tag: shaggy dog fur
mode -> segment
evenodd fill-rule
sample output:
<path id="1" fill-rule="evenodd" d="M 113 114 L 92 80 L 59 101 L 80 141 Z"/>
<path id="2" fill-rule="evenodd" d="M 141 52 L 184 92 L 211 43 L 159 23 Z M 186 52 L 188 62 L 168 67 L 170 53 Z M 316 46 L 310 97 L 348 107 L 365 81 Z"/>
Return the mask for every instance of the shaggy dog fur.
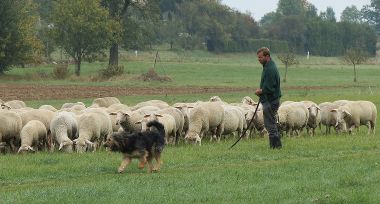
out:
<path id="1" fill-rule="evenodd" d="M 157 171 L 160 169 L 161 159 L 161 154 L 165 145 L 165 131 L 163 125 L 157 121 L 152 121 L 147 123 L 147 127 L 155 127 L 156 130 L 150 130 L 143 132 L 130 133 L 124 132 L 113 132 L 104 145 L 104 146 L 109 148 L 112 151 L 119 152 L 123 152 L 123 159 L 119 168 L 118 169 L 118 173 L 123 173 L 133 158 L 138 158 L 140 162 L 138 166 L 140 169 L 144 168 L 146 163 L 148 163 L 148 172 Z M 156 166 L 153 168 L 152 159 L 155 158 L 156 162 Z"/>

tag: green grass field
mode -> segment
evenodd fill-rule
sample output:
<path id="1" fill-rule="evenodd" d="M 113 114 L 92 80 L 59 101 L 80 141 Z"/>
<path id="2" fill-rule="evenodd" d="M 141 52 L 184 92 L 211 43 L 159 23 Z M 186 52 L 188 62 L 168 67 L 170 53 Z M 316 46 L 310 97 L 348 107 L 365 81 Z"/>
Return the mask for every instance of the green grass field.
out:
<path id="1" fill-rule="evenodd" d="M 160 173 L 147 174 L 147 169 L 138 170 L 136 160 L 129 166 L 124 174 L 118 174 L 117 169 L 121 160 L 120 154 L 101 151 L 94 153 L 70 154 L 39 152 L 34 154 L 14 155 L 0 155 L 0 203 L 190 203 L 380 203 L 380 132 L 378 119 L 377 124 L 378 132 L 374 135 L 367 135 L 367 127 L 361 127 L 360 132 L 353 135 L 331 135 L 325 136 L 317 129 L 317 136 L 284 137 L 283 142 L 284 147 L 280 150 L 269 150 L 267 138 L 254 137 L 248 140 L 243 140 L 232 149 L 228 149 L 237 138 L 229 138 L 218 143 L 203 141 L 201 147 L 182 143 L 178 146 L 167 146 L 163 154 L 163 162 Z M 136 58 L 130 53 L 125 55 L 123 63 L 126 75 L 106 81 L 90 81 L 91 76 L 107 64 L 100 62 L 83 64 L 81 77 L 72 77 L 58 81 L 34 78 L 36 72 L 52 72 L 51 65 L 24 69 L 16 68 L 0 78 L 0 83 L 73 84 L 91 86 L 114 86 L 155 87 L 219 86 L 252 87 L 252 92 L 218 93 L 171 95 L 116 96 L 124 103 L 132 105 L 145 100 L 160 99 L 169 103 L 207 100 L 214 95 L 218 95 L 227 102 L 238 102 L 247 94 L 253 97 L 253 91 L 259 84 L 261 69 L 254 54 L 236 54 L 214 55 L 206 53 L 162 53 L 156 68 L 159 74 L 166 74 L 172 78 L 173 82 L 144 82 L 136 80 L 137 76 L 153 66 L 154 53 L 145 52 Z M 300 64 L 289 69 L 288 82 L 283 84 L 283 100 L 311 100 L 317 103 L 341 99 L 356 100 L 370 100 L 380 107 L 380 89 L 379 64 L 358 65 L 358 82 L 353 84 L 353 67 L 343 64 L 338 58 L 327 58 L 313 57 L 309 60 L 302 59 Z M 66 101 L 82 101 L 89 105 L 93 99 L 81 99 L 74 98 L 67 100 L 26 101 L 28 106 L 37 107 L 43 104 L 50 104 L 59 107 Z M 277 60 L 282 76 L 284 72 L 283 65 Z"/>

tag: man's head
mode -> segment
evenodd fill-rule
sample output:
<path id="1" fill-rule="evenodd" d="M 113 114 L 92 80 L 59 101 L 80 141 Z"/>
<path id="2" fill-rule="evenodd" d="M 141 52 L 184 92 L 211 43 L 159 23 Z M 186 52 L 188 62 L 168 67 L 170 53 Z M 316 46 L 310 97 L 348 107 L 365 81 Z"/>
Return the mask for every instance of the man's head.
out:
<path id="1" fill-rule="evenodd" d="M 263 48 L 258 49 L 257 54 L 258 59 L 261 64 L 264 65 L 270 60 L 270 53 L 269 48 L 265 47 L 261 47 Z"/>

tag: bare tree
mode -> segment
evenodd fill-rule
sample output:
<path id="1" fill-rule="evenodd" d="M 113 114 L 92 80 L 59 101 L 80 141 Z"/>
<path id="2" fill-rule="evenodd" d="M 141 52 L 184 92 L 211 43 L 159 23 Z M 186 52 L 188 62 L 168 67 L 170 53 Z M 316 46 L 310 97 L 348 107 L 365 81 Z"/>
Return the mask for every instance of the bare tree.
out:
<path id="1" fill-rule="evenodd" d="M 344 56 L 344 60 L 349 63 L 354 65 L 354 82 L 357 82 L 357 78 L 356 65 L 362 64 L 368 60 L 368 54 L 364 51 L 362 49 L 356 48 L 352 48 L 347 50 Z"/>
<path id="2" fill-rule="evenodd" d="M 283 80 L 283 82 L 285 82 L 287 81 L 287 77 L 288 67 L 299 63 L 297 59 L 295 54 L 291 52 L 287 52 L 289 53 L 283 53 L 278 55 L 278 57 L 280 60 L 285 66 L 285 72 Z"/>

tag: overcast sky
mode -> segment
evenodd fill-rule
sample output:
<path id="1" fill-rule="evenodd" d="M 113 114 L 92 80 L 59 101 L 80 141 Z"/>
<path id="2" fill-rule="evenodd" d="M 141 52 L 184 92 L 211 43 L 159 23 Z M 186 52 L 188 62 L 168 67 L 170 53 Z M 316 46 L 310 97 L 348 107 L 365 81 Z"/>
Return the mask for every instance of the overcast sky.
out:
<path id="1" fill-rule="evenodd" d="M 244 13 L 247 11 L 249 11 L 257 22 L 265 15 L 264 14 L 277 10 L 277 6 L 278 0 L 222 0 L 222 4 L 223 3 L 231 7 Z M 339 22 L 341 13 L 346 7 L 354 5 L 360 10 L 363 5 L 369 5 L 371 0 L 308 0 L 308 2 L 313 4 L 318 10 L 318 15 L 322 11 L 326 11 L 326 7 L 332 7 L 335 13 L 335 16 Z"/>

